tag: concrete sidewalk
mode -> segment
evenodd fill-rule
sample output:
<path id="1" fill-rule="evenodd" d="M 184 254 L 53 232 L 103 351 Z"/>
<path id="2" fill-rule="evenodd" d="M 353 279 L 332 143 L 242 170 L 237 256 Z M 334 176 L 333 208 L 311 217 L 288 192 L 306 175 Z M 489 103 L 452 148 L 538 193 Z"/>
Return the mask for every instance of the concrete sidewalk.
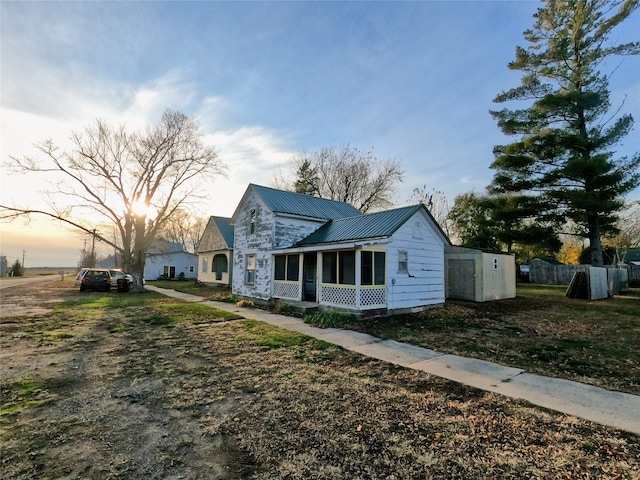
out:
<path id="1" fill-rule="evenodd" d="M 254 319 L 311 336 L 367 356 L 431 374 L 460 383 L 513 398 L 522 399 L 539 406 L 640 435 L 640 396 L 607 390 L 577 382 L 531 374 L 521 369 L 448 354 L 391 340 L 385 340 L 363 333 L 332 328 L 323 329 L 311 326 L 297 318 L 270 313 L 260 309 L 244 308 L 228 303 L 207 301 L 197 296 L 146 285 L 147 290 L 191 302 L 199 302 L 222 310 L 231 311 L 250 319 Z"/>

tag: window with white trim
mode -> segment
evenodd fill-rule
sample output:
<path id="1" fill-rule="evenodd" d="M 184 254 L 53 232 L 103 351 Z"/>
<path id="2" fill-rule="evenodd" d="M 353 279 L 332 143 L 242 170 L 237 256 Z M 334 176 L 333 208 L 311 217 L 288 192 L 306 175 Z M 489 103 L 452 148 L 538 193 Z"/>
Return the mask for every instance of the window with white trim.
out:
<path id="1" fill-rule="evenodd" d="M 246 255 L 245 266 L 245 284 L 250 285 L 255 284 L 256 266 L 256 254 L 250 254 Z"/>
<path id="2" fill-rule="evenodd" d="M 205 273 L 208 271 L 208 257 L 202 257 L 202 267 L 201 271 Z"/>
<path id="3" fill-rule="evenodd" d="M 408 273 L 408 251 L 404 251 L 400 250 L 402 251 L 398 251 L 398 273 Z"/>

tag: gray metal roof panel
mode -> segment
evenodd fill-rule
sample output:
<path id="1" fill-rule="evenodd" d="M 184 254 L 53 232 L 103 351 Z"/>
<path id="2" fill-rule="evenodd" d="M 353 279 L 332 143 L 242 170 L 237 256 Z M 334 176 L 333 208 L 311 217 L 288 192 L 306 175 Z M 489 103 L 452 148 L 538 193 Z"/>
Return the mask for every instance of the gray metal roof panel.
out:
<path id="1" fill-rule="evenodd" d="M 211 216 L 221 234 L 228 248 L 233 248 L 234 242 L 234 227 L 231 223 L 231 218 Z"/>
<path id="2" fill-rule="evenodd" d="M 342 218 L 362 215 L 356 208 L 349 204 L 332 200 L 291 192 L 284 191 L 253 184 L 252 186 L 271 210 L 278 213 L 289 214 L 315 218 L 332 220 Z"/>
<path id="3" fill-rule="evenodd" d="M 360 240 L 370 238 L 389 237 L 418 211 L 423 208 L 421 204 L 346 218 L 332 220 L 299 242 L 298 246 L 307 245 L 329 243 Z"/>

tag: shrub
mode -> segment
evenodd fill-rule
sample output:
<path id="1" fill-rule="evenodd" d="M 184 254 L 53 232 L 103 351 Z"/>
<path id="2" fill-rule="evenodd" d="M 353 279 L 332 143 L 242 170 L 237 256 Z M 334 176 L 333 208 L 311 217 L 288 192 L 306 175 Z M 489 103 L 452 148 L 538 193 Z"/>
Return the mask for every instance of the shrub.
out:
<path id="1" fill-rule="evenodd" d="M 290 313 L 290 308 L 286 303 L 281 301 L 281 300 L 276 299 L 275 301 L 269 303 L 267 307 L 267 310 L 272 313 L 279 314 L 286 314 Z"/>
<path id="2" fill-rule="evenodd" d="M 354 324 L 357 320 L 357 316 L 353 314 L 348 314 L 336 312 L 318 312 L 305 316 L 303 319 L 304 322 L 315 326 L 326 328 L 347 327 Z"/>

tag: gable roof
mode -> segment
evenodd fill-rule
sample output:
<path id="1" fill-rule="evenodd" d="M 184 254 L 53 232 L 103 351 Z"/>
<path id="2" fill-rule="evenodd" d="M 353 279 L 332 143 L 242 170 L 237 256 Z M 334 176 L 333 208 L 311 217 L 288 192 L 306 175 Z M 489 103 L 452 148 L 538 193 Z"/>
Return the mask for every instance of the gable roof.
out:
<path id="1" fill-rule="evenodd" d="M 178 242 L 171 242 L 162 238 L 158 237 L 152 243 L 151 247 L 147 250 L 146 255 L 166 255 L 168 254 L 185 252 L 182 244 Z"/>
<path id="2" fill-rule="evenodd" d="M 233 248 L 234 242 L 234 227 L 231 223 L 231 218 L 223 217 L 211 216 L 210 220 L 214 222 L 228 248 Z"/>
<path id="3" fill-rule="evenodd" d="M 360 240 L 374 238 L 389 237 L 418 211 L 423 210 L 432 221 L 442 236 L 445 244 L 451 243 L 423 204 L 416 205 L 351 217 L 333 220 L 327 223 L 296 244 L 298 246 Z"/>
<path id="4" fill-rule="evenodd" d="M 551 257 L 535 257 L 528 262 L 530 263 L 534 262 L 540 263 L 542 262 L 547 264 L 559 266 L 560 265 L 564 265 L 563 263 Z"/>
<path id="5" fill-rule="evenodd" d="M 640 248 L 628 248 L 624 249 L 618 249 L 618 253 L 620 257 L 624 259 L 624 261 L 628 262 L 635 261 L 640 261 Z"/>
<path id="6" fill-rule="evenodd" d="M 291 192 L 276 189 L 253 184 L 249 184 L 248 188 L 243 197 L 252 189 L 257 193 L 267 206 L 271 210 L 276 213 L 330 220 L 361 215 L 358 209 L 347 203 Z M 232 218 L 236 218 L 237 209 Z"/>

